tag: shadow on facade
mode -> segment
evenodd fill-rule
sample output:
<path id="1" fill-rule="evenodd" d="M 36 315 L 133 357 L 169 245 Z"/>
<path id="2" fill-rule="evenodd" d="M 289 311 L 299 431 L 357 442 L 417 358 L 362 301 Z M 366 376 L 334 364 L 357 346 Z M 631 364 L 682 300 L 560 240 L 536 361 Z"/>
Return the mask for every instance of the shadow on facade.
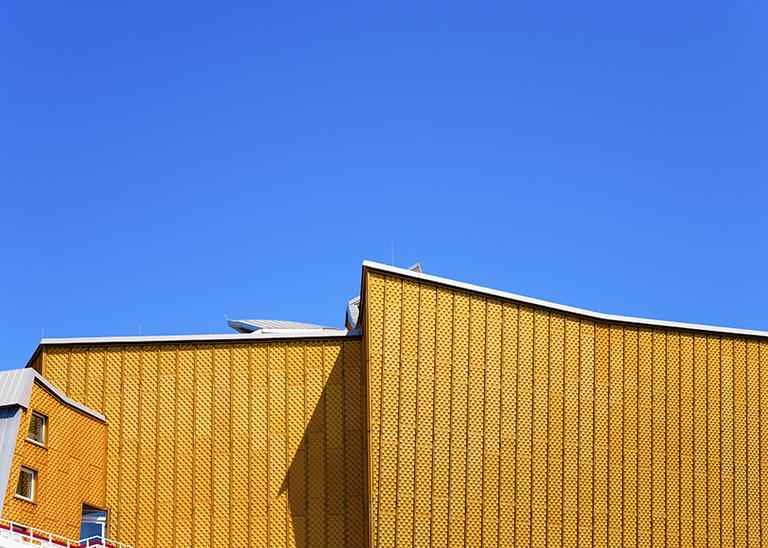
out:
<path id="1" fill-rule="evenodd" d="M 364 532 L 363 499 L 363 427 L 362 423 L 363 395 L 361 369 L 358 358 L 355 364 L 345 366 L 344 353 L 340 352 L 309 420 L 306 424 L 303 436 L 290 464 L 280 490 L 280 495 L 287 494 L 294 543 L 297 548 L 336 546 L 362 546 Z"/>

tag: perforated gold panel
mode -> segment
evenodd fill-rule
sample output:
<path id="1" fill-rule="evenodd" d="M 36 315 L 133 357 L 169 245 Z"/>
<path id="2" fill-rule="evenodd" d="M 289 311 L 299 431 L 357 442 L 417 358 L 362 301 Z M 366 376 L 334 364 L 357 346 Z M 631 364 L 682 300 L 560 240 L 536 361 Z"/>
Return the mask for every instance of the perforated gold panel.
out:
<path id="1" fill-rule="evenodd" d="M 763 495 L 768 489 L 768 437 L 760 433 L 768 402 L 768 389 L 760 389 L 768 374 L 768 344 L 737 337 L 594 321 L 368 269 L 365 278 L 365 331 L 369 377 L 371 513 L 371 546 L 758 546 L 768 544 L 768 513 Z"/>
<path id="2" fill-rule="evenodd" d="M 61 489 L 50 491 L 51 473 L 41 473 L 41 505 L 47 513 L 24 513 L 25 503 L 8 499 L 5 517 L 77 537 L 82 499 L 110 510 L 110 536 L 142 548 L 156 546 L 268 546 L 272 547 L 361 546 L 367 537 L 365 488 L 364 393 L 361 340 L 352 338 L 239 344 L 88 346 L 45 347 L 42 355 L 44 374 L 70 395 L 76 395 L 107 416 L 108 426 L 100 432 L 102 455 L 85 460 L 100 469 L 81 483 L 62 480 Z M 62 423 L 57 417 L 51 424 L 81 440 L 92 440 L 95 436 L 83 434 L 81 424 Z M 415 379 L 410 389 L 415 406 Z M 94 498 L 83 498 L 93 488 Z"/>
<path id="3" fill-rule="evenodd" d="M 43 387 L 34 383 L 29 408 L 22 412 L 3 510 L 3 518 L 21 523 L 35 526 L 71 539 L 78 539 L 83 503 L 98 507 L 105 507 L 104 477 L 106 472 L 106 427 L 104 423 L 63 404 Z M 14 497 L 21 465 L 37 471 L 37 482 L 34 504 Z M 46 447 L 41 447 L 26 440 L 32 410 L 48 416 L 46 442 Z"/>
<path id="4" fill-rule="evenodd" d="M 768 546 L 768 438 L 762 431 L 768 400 L 768 342 L 716 334 L 603 322 L 367 269 L 364 281 L 364 340 L 323 340 L 229 344 L 46 347 L 33 365 L 70 395 L 108 415 L 102 501 L 110 509 L 110 534 L 139 546 L 421 546 Z M 38 527 L 58 527 L 59 516 L 20 516 Z"/>

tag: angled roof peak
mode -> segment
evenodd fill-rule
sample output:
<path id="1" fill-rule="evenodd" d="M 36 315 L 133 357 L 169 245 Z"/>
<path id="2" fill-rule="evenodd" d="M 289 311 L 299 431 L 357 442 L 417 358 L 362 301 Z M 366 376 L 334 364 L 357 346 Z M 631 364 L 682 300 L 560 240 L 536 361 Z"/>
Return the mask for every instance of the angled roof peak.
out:
<path id="1" fill-rule="evenodd" d="M 358 334 L 360 332 L 358 328 L 359 322 L 360 307 L 361 301 L 361 296 L 359 295 L 348 301 L 345 316 L 345 325 L 350 333 Z M 406 269 L 411 272 L 419 273 L 423 273 L 423 269 L 420 262 L 416 262 Z M 362 266 L 366 266 L 367 261 L 365 261 Z"/>

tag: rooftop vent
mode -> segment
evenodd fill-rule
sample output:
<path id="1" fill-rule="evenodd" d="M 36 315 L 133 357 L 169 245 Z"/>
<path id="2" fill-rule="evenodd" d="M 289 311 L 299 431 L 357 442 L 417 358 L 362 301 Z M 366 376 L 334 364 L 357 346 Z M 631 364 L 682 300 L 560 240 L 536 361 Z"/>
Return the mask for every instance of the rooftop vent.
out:
<path id="1" fill-rule="evenodd" d="M 348 330 L 351 331 L 355 330 L 357 326 L 359 317 L 361 296 L 358 296 L 348 301 L 345 318 L 345 324 Z"/>

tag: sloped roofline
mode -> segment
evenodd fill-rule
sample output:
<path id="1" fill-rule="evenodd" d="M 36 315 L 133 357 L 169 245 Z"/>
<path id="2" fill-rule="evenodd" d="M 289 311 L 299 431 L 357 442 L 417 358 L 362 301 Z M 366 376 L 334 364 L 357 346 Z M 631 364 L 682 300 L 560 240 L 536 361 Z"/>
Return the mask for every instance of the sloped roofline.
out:
<path id="1" fill-rule="evenodd" d="M 603 313 L 587 309 L 580 308 L 485 287 L 433 275 L 427 274 L 372 261 L 366 260 L 362 264 L 363 268 L 394 274 L 400 276 L 458 289 L 549 309 L 602 321 L 656 327 L 755 337 L 768 338 L 768 331 L 725 327 L 711 325 L 670 321 Z"/>
<path id="2" fill-rule="evenodd" d="M 64 404 L 85 414 L 102 422 L 106 423 L 107 421 L 106 417 L 97 411 L 85 405 L 70 398 L 60 390 L 47 379 L 36 371 L 32 370 L 34 373 L 34 380 L 50 392 L 55 397 L 59 399 Z"/>
<path id="3" fill-rule="evenodd" d="M 102 422 L 106 422 L 106 418 L 100 413 L 77 401 L 70 398 L 48 380 L 36 371 L 30 368 L 10 370 L 0 372 L 0 407 L 18 406 L 28 410 L 31 398 L 33 384 L 37 383 L 50 394 L 63 404 Z"/>

